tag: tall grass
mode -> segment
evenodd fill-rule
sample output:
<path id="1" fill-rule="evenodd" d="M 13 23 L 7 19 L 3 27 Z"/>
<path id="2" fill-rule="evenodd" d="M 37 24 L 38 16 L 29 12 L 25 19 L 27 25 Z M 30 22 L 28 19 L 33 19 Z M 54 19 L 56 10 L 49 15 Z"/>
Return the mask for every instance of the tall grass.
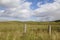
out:
<path id="1" fill-rule="evenodd" d="M 60 26 L 59 28 L 60 25 L 52 25 L 52 32 L 51 36 L 49 35 L 48 30 L 48 25 L 43 24 L 37 25 L 39 24 L 27 24 L 27 30 L 25 34 L 24 31 L 24 24 L 23 23 L 15 22 L 9 22 L 7 23 L 0 23 L 0 40 L 60 40 L 60 31 L 59 33 L 60 28 L 59 30 Z"/>

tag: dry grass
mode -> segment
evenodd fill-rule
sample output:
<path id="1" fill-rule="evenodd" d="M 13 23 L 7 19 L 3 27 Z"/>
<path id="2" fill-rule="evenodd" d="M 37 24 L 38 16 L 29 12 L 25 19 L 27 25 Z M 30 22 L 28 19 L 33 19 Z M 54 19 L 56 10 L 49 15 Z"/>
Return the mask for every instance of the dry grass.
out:
<path id="1" fill-rule="evenodd" d="M 55 30 L 59 30 L 55 28 L 60 26 L 60 25 L 56 26 L 57 25 L 52 25 L 53 31 L 52 29 L 52 33 L 51 37 L 48 33 L 48 25 L 35 25 L 29 24 L 31 25 L 27 24 L 27 31 L 28 32 L 24 33 L 24 24 L 22 24 L 18 22 L 10 22 L 6 23 L 0 23 L 0 40 L 60 40 L 60 32 Z"/>

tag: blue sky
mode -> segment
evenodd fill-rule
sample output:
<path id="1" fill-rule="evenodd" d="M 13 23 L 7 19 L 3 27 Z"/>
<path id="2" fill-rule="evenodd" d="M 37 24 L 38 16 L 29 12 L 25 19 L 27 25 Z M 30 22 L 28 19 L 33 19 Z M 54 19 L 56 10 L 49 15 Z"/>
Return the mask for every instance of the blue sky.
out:
<path id="1" fill-rule="evenodd" d="M 33 9 L 33 10 L 37 8 L 38 8 L 37 3 L 40 2 L 41 2 L 41 5 L 48 3 L 53 3 L 55 1 L 53 0 L 27 0 L 28 2 L 32 2 L 31 9 Z"/>
<path id="2" fill-rule="evenodd" d="M 33 10 L 38 8 L 37 3 L 40 2 L 41 2 L 41 5 L 48 3 L 53 3 L 55 1 L 53 0 L 25 0 L 28 2 L 32 2 L 31 6 L 29 7 Z M 2 8 L 2 10 L 6 8 L 6 6 L 5 8 L 2 4 L 0 7 L 1 10 Z"/>
<path id="3" fill-rule="evenodd" d="M 60 20 L 60 18 L 57 17 L 60 17 L 60 11 L 59 13 L 60 9 L 60 0 L 0 0 L 0 20 L 4 20 L 2 19 L 7 20 L 13 20 L 26 21 L 47 21 Z"/>

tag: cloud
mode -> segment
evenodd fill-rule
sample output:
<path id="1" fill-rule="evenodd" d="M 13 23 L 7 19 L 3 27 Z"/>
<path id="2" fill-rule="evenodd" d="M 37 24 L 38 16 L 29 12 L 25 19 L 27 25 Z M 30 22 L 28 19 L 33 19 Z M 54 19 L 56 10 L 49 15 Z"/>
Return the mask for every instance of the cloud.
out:
<path id="1" fill-rule="evenodd" d="M 7 8 L 11 7 L 15 7 L 19 6 L 19 4 L 20 0 L 0 0 L 0 5 L 2 6 L 9 7 Z"/>
<path id="2" fill-rule="evenodd" d="M 56 0 L 54 1 L 59 3 L 60 1 L 60 0 Z"/>
<path id="3" fill-rule="evenodd" d="M 34 10 L 34 12 L 36 17 L 40 17 L 41 18 L 41 17 L 46 17 L 46 18 L 42 18 L 44 20 L 45 19 L 46 20 L 47 17 L 49 18 L 50 17 L 51 20 L 60 20 L 59 16 L 60 17 L 60 0 L 54 0 L 54 2 L 53 3 L 47 3 L 42 5 L 39 3 L 37 5 L 39 7 L 38 9 Z M 49 20 L 47 19 L 47 20 Z"/>
<path id="4" fill-rule="evenodd" d="M 49 21 L 56 20 L 60 20 L 59 16 L 60 18 L 60 1 L 59 0 L 55 0 L 53 3 L 49 3 L 41 4 L 41 2 L 38 3 L 37 6 L 40 7 L 34 10 L 33 11 L 30 7 L 32 3 L 30 2 L 24 2 L 27 0 L 0 0 L 0 6 L 2 6 L 6 8 L 4 10 L 0 10 L 0 17 L 6 18 L 6 19 L 11 18 L 8 20 L 12 19 L 17 20 L 15 19 L 20 20 L 24 20 L 22 21 L 26 20 L 24 21 L 29 20 L 30 20 L 34 21 L 32 20 L 36 21 L 46 21 L 51 20 Z M 0 18 L 0 19 L 1 19 L 2 18 Z M 32 19 L 32 18 L 33 18 L 34 19 Z"/>
<path id="5" fill-rule="evenodd" d="M 30 5 L 33 3 L 29 2 L 23 2 L 26 0 L 0 0 L 0 5 L 2 5 L 6 7 L 8 7 L 4 10 L 0 10 L 0 17 L 10 17 L 15 18 L 24 19 L 22 20 L 27 19 L 28 20 L 32 15 L 32 10 L 30 9 Z"/>

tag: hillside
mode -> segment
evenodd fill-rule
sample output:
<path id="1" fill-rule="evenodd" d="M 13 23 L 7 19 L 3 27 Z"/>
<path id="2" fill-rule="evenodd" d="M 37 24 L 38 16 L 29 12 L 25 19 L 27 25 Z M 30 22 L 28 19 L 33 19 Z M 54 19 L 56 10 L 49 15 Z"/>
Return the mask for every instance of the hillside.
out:
<path id="1" fill-rule="evenodd" d="M 49 22 L 51 23 L 47 22 L 35 22 L 29 21 L 31 22 L 24 22 L 14 21 L 10 21 L 8 22 L 0 22 L 0 40 L 52 40 L 50 39 L 54 40 L 58 40 L 59 39 L 60 40 L 60 35 L 59 37 L 60 33 L 60 22 Z M 52 37 L 50 37 L 48 30 L 48 24 L 51 24 L 52 28 Z M 25 25 L 26 23 L 26 27 L 25 29 Z M 25 30 L 26 30 L 26 31 L 25 32 Z"/>
<path id="2" fill-rule="evenodd" d="M 26 22 L 16 21 L 8 21 L 4 22 L 0 22 L 0 24 L 30 24 L 35 25 L 33 24 L 42 25 L 40 24 L 45 25 L 43 24 L 48 25 L 48 24 L 55 25 L 59 25 L 60 23 L 60 22 L 36 22 L 30 21 Z"/>

